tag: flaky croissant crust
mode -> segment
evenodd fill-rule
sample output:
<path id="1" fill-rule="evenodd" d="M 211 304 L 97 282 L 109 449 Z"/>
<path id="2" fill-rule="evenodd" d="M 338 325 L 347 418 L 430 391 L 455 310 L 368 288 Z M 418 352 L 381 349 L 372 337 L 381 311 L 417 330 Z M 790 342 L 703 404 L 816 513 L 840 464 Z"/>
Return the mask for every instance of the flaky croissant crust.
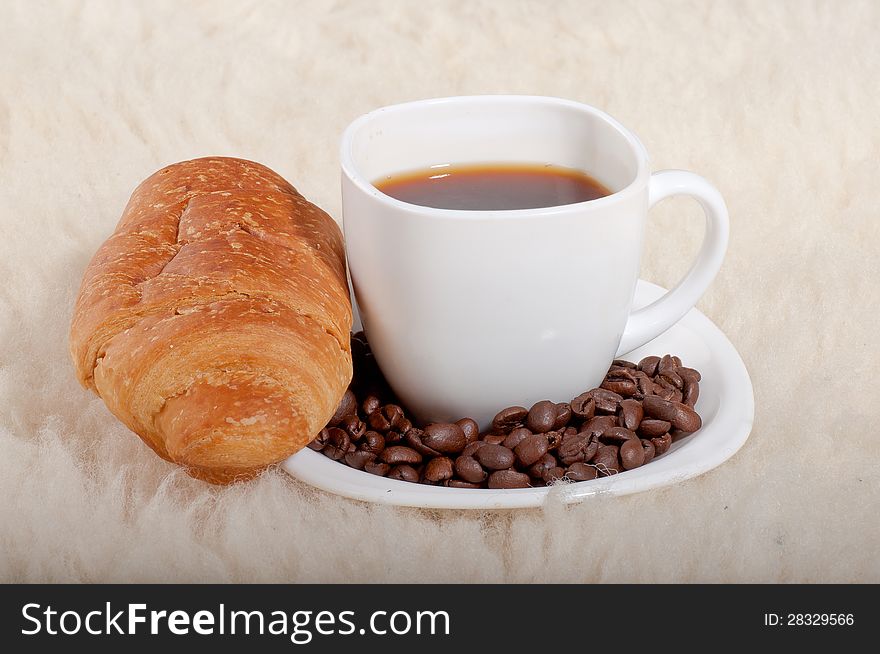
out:
<path id="1" fill-rule="evenodd" d="M 114 233 L 102 244 L 85 271 L 71 326 L 70 347 L 80 383 L 96 392 L 116 416 L 164 458 L 186 466 L 192 475 L 218 483 L 249 476 L 305 446 L 328 420 L 351 378 L 349 339 L 352 316 L 345 271 L 342 235 L 336 223 L 272 170 L 253 162 L 230 158 L 203 158 L 171 165 L 152 175 L 135 190 Z"/>

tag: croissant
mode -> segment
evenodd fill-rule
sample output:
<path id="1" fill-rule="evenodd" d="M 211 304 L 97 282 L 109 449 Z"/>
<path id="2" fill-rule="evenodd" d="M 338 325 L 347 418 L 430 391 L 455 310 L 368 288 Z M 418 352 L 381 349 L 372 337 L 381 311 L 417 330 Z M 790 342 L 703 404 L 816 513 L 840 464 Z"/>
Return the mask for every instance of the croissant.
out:
<path id="1" fill-rule="evenodd" d="M 113 234 L 101 245 L 85 271 L 72 319 L 69 345 L 79 381 L 101 397 L 110 411 L 159 455 L 184 467 L 195 477 L 217 484 L 250 477 L 304 447 L 330 419 L 352 376 L 349 336 L 352 318 L 341 231 L 335 222 L 276 173 L 257 163 L 239 159 L 212 157 L 182 162 L 161 169 L 137 186 Z"/>

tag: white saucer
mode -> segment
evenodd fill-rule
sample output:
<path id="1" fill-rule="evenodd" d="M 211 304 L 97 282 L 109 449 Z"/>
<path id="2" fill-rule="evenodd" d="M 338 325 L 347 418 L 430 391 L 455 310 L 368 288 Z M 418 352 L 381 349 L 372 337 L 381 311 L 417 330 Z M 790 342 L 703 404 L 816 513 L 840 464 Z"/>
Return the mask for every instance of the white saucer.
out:
<path id="1" fill-rule="evenodd" d="M 644 346 L 621 357 L 634 362 L 647 355 L 676 354 L 688 365 L 701 371 L 700 396 L 696 407 L 703 420 L 702 430 L 675 443 L 665 455 L 642 467 L 615 475 L 590 481 L 540 488 L 503 490 L 446 488 L 388 479 L 350 468 L 309 449 L 304 449 L 283 462 L 282 466 L 291 475 L 315 487 L 350 498 L 384 504 L 429 508 L 492 509 L 540 507 L 551 494 L 564 502 L 578 502 L 597 495 L 624 495 L 666 486 L 700 475 L 723 463 L 745 443 L 753 424 L 754 402 L 751 380 L 739 354 L 720 329 L 698 310 L 692 309 L 682 320 L 665 333 Z M 660 286 L 641 280 L 636 287 L 635 307 L 645 306 L 665 292 Z"/>

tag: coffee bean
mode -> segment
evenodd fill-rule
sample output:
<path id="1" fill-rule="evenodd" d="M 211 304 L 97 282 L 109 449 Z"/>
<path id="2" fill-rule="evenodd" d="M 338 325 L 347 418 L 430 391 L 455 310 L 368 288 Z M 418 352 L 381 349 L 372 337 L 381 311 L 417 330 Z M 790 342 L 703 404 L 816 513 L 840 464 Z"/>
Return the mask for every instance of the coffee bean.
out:
<path id="1" fill-rule="evenodd" d="M 366 463 L 374 461 L 377 457 L 374 453 L 363 450 L 356 450 L 353 452 L 350 451 L 345 454 L 344 459 L 345 463 L 351 467 L 359 470 L 363 469 Z"/>
<path id="2" fill-rule="evenodd" d="M 479 439 L 479 426 L 472 418 L 463 418 L 455 422 L 462 430 L 468 443 L 471 443 Z"/>
<path id="3" fill-rule="evenodd" d="M 478 449 L 487 444 L 483 441 L 474 441 L 466 446 L 462 452 L 462 456 L 473 456 L 474 452 Z"/>
<path id="4" fill-rule="evenodd" d="M 644 358 L 638 363 L 637 368 L 652 377 L 657 373 L 657 368 L 661 357 L 653 356 L 649 356 Z"/>
<path id="5" fill-rule="evenodd" d="M 608 415 L 597 416 L 583 424 L 579 432 L 597 435 L 604 433 L 605 431 L 618 425 L 617 418 L 616 416 Z"/>
<path id="6" fill-rule="evenodd" d="M 578 433 L 578 429 L 573 426 L 569 426 L 565 428 L 565 429 L 562 433 L 563 438 L 565 436 L 572 435 Z"/>
<path id="7" fill-rule="evenodd" d="M 575 482 L 585 481 L 589 481 L 597 478 L 598 474 L 597 468 L 594 465 L 578 462 L 569 466 L 564 475 L 569 479 Z"/>
<path id="8" fill-rule="evenodd" d="M 544 434 L 547 437 L 550 450 L 555 450 L 561 443 L 566 433 L 577 433 L 577 429 L 570 427 L 561 432 L 557 431 L 551 431 Z"/>
<path id="9" fill-rule="evenodd" d="M 402 464 L 392 467 L 392 468 L 387 475 L 388 478 L 411 482 L 419 482 L 419 473 L 411 466 L 406 464 Z"/>
<path id="10" fill-rule="evenodd" d="M 366 396 L 361 405 L 363 413 L 368 416 L 372 413 L 377 410 L 381 407 L 381 401 L 379 397 L 371 394 Z"/>
<path id="11" fill-rule="evenodd" d="M 699 383 L 701 380 L 701 374 L 695 369 L 682 366 L 678 366 L 676 369 L 677 374 L 681 377 L 684 382 Z"/>
<path id="12" fill-rule="evenodd" d="M 647 439 L 642 439 L 641 442 L 643 447 L 644 455 L 644 463 L 646 464 L 650 462 L 655 456 L 655 448 L 651 440 Z"/>
<path id="13" fill-rule="evenodd" d="M 633 371 L 629 368 L 618 366 L 612 366 L 606 375 L 605 381 L 611 380 L 618 381 L 629 381 L 634 382 L 636 381 L 636 377 Z"/>
<path id="14" fill-rule="evenodd" d="M 376 460 L 365 462 L 364 471 L 373 474 L 380 476 L 386 476 L 392 467 L 389 464 Z"/>
<path id="15" fill-rule="evenodd" d="M 482 442 L 485 444 L 489 444 L 496 445 L 503 443 L 506 439 L 507 435 L 503 433 L 499 434 L 488 434 L 484 437 Z"/>
<path id="16" fill-rule="evenodd" d="M 606 380 L 601 384 L 601 388 L 613 392 L 618 395 L 624 397 L 630 397 L 636 394 L 638 390 L 636 383 L 628 380 Z"/>
<path id="17" fill-rule="evenodd" d="M 442 453 L 460 453 L 467 444 L 467 440 L 463 430 L 457 423 L 436 423 L 425 426 L 424 433 L 423 443 L 427 446 Z"/>
<path id="18" fill-rule="evenodd" d="M 696 375 L 685 374 L 692 369 L 680 368 L 678 372 L 683 379 L 682 402 L 693 409 L 699 397 L 699 373 L 693 371 Z"/>
<path id="19" fill-rule="evenodd" d="M 681 390 L 683 381 L 676 371 L 677 367 L 671 356 L 667 354 L 662 357 L 659 362 L 657 371 L 660 376 L 670 382 L 674 386 Z"/>
<path id="20" fill-rule="evenodd" d="M 499 432 L 507 433 L 513 429 L 522 426 L 528 415 L 528 410 L 520 406 L 511 406 L 500 411 L 494 418 L 492 424 L 494 429 Z"/>
<path id="21" fill-rule="evenodd" d="M 594 457 L 599 446 L 598 442 L 592 435 L 583 432 L 578 434 L 570 436 L 566 436 L 558 450 L 559 460 L 565 465 L 570 465 L 577 462 L 584 462 L 588 461 Z"/>
<path id="22" fill-rule="evenodd" d="M 634 369 L 638 368 L 636 364 L 625 360 L 615 359 L 612 363 L 613 366 L 616 366 L 634 370 Z"/>
<path id="23" fill-rule="evenodd" d="M 650 438 L 661 436 L 670 430 L 671 424 L 667 421 L 652 419 L 643 419 L 640 424 L 638 430 L 641 436 Z"/>
<path id="24" fill-rule="evenodd" d="M 404 440 L 408 446 L 420 453 L 424 457 L 440 456 L 440 452 L 424 444 L 425 432 L 417 428 L 411 428 L 404 437 Z"/>
<path id="25" fill-rule="evenodd" d="M 457 479 L 450 479 L 442 483 L 443 485 L 451 488 L 478 489 L 483 487 L 478 483 L 473 483 Z"/>
<path id="26" fill-rule="evenodd" d="M 380 432 L 388 432 L 391 428 L 391 423 L 380 408 L 370 413 L 367 418 L 367 422 L 372 430 Z"/>
<path id="27" fill-rule="evenodd" d="M 530 488 L 530 481 L 528 475 L 514 470 L 497 470 L 490 475 L 488 481 L 488 487 L 491 489 L 505 489 L 526 488 Z"/>
<path id="28" fill-rule="evenodd" d="M 406 420 L 403 409 L 399 405 L 393 404 L 387 404 L 382 408 L 382 412 L 393 429 L 397 431 L 404 432 L 405 430 L 399 428 L 403 420 Z"/>
<path id="29" fill-rule="evenodd" d="M 671 434 L 667 433 L 659 437 L 652 438 L 650 442 L 654 445 L 655 451 L 655 457 L 665 454 L 669 449 L 672 443 L 672 439 Z"/>
<path id="30" fill-rule="evenodd" d="M 536 462 L 528 468 L 527 473 L 534 478 L 542 478 L 545 471 L 558 465 L 557 460 L 552 454 L 546 453 Z"/>
<path id="31" fill-rule="evenodd" d="M 500 445 L 490 444 L 486 444 L 475 452 L 473 456 L 483 467 L 489 470 L 501 470 L 509 468 L 514 464 L 515 457 L 512 451 Z"/>
<path id="32" fill-rule="evenodd" d="M 391 430 L 384 434 L 386 446 L 400 443 L 403 439 L 403 435 L 399 432 Z"/>
<path id="33" fill-rule="evenodd" d="M 618 447 L 614 445 L 604 445 L 599 447 L 596 454 L 591 461 L 596 467 L 599 473 L 604 476 L 608 476 L 612 474 L 616 474 L 620 468 L 618 458 Z"/>
<path id="34" fill-rule="evenodd" d="M 475 483 L 479 483 L 485 480 L 488 476 L 486 472 L 477 460 L 470 456 L 459 456 L 454 463 L 454 471 L 457 476 L 466 482 Z"/>
<path id="35" fill-rule="evenodd" d="M 550 485 L 561 480 L 565 477 L 565 468 L 558 466 L 556 466 L 545 471 L 542 476 L 542 480 L 547 484 Z"/>
<path id="36" fill-rule="evenodd" d="M 336 410 L 328 423 L 328 426 L 338 426 L 341 421 L 346 417 L 355 413 L 357 409 L 357 400 L 355 394 L 351 389 L 347 389 L 343 395 L 338 405 Z"/>
<path id="37" fill-rule="evenodd" d="M 552 430 L 561 430 L 567 426 L 572 416 L 571 406 L 567 403 L 560 403 L 556 405 L 556 419 L 552 427 Z"/>
<path id="38" fill-rule="evenodd" d="M 654 383 L 649 377 L 645 376 L 637 378 L 637 382 L 639 393 L 643 396 L 654 394 Z"/>
<path id="39" fill-rule="evenodd" d="M 551 430 L 556 420 L 557 413 L 556 404 L 548 400 L 544 400 L 538 402 L 532 406 L 527 415 L 526 421 L 526 425 L 533 433 L 543 433 Z"/>
<path id="40" fill-rule="evenodd" d="M 532 434 L 523 439 L 515 448 L 514 452 L 517 459 L 521 466 L 527 467 L 533 464 L 539 460 L 546 454 L 549 448 L 549 442 L 545 434 Z"/>
<path id="41" fill-rule="evenodd" d="M 590 391 L 592 397 L 596 405 L 596 409 L 608 413 L 615 413 L 623 397 L 617 393 L 601 388 Z"/>
<path id="42" fill-rule="evenodd" d="M 630 440 L 639 441 L 638 437 L 634 431 L 621 427 L 612 427 L 602 432 L 602 433 L 599 437 L 603 442 L 612 443 L 619 445 Z"/>
<path id="43" fill-rule="evenodd" d="M 687 432 L 696 432 L 701 426 L 701 418 L 691 407 L 679 402 L 670 402 L 655 396 L 649 396 L 644 399 L 643 406 L 645 414 L 653 418 L 670 422 L 674 428 Z"/>
<path id="44" fill-rule="evenodd" d="M 441 482 L 452 478 L 454 473 L 453 462 L 450 458 L 444 456 L 431 459 L 425 467 L 424 476 L 427 481 L 434 483 Z"/>
<path id="45" fill-rule="evenodd" d="M 365 434 L 361 443 L 361 449 L 368 452 L 371 452 L 378 455 L 385 449 L 385 440 L 379 432 L 371 431 L 367 431 Z"/>
<path id="46" fill-rule="evenodd" d="M 366 431 L 366 424 L 355 414 L 350 414 L 342 419 L 338 426 L 347 432 L 351 440 L 356 441 L 360 440 Z"/>
<path id="47" fill-rule="evenodd" d="M 336 427 L 331 427 L 328 431 L 327 443 L 321 452 L 329 458 L 336 460 L 342 459 L 346 453 L 351 442 L 347 433 L 343 430 Z"/>
<path id="48" fill-rule="evenodd" d="M 633 399 L 624 399 L 620 405 L 620 424 L 630 430 L 635 430 L 639 425 L 643 418 L 644 414 L 641 403 Z"/>
<path id="49" fill-rule="evenodd" d="M 329 429 L 325 427 L 318 434 L 308 445 L 309 448 L 318 452 L 322 451 L 327 444 L 329 439 Z"/>
<path id="50" fill-rule="evenodd" d="M 523 427 L 512 430 L 502 443 L 503 446 L 509 449 L 513 449 L 524 439 L 533 434 L 527 427 Z"/>
<path id="51" fill-rule="evenodd" d="M 619 454 L 621 463 L 624 469 L 629 470 L 643 465 L 645 458 L 645 454 L 644 449 L 640 440 L 637 438 L 623 442 L 620 446 Z"/>
<path id="52" fill-rule="evenodd" d="M 381 459 L 386 463 L 391 465 L 410 464 L 417 464 L 422 462 L 423 458 L 416 450 L 407 446 L 395 445 L 390 447 L 386 447 L 381 455 Z"/>
<path id="53" fill-rule="evenodd" d="M 574 416 L 583 420 L 589 420 L 594 416 L 596 407 L 595 403 L 589 391 L 578 396 L 571 401 L 570 406 L 572 412 Z"/>

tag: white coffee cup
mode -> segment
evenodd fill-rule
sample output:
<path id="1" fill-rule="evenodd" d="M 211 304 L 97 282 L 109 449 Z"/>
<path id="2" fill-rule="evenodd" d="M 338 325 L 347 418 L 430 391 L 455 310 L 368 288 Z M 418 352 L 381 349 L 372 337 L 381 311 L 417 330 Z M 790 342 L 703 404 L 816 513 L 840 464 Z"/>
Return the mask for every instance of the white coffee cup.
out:
<path id="1" fill-rule="evenodd" d="M 341 147 L 343 218 L 350 274 L 366 335 L 384 375 L 403 403 L 424 421 L 446 421 L 470 415 L 485 429 L 497 411 L 509 405 L 529 406 L 542 399 L 562 402 L 600 384 L 613 359 L 651 340 L 679 320 L 700 298 L 720 268 L 728 240 L 728 212 L 720 193 L 694 173 L 673 170 L 650 173 L 647 153 L 637 137 L 610 116 L 590 106 L 557 98 L 524 96 L 466 96 L 412 102 L 378 109 L 355 120 L 344 132 Z M 401 202 L 379 191 L 372 183 L 394 174 L 450 163 L 546 163 L 583 170 L 614 191 L 610 196 L 574 204 L 526 210 L 472 211 L 437 209 Z M 694 265 L 678 285 L 650 306 L 632 312 L 649 207 L 672 195 L 691 195 L 704 207 L 707 233 Z"/>

